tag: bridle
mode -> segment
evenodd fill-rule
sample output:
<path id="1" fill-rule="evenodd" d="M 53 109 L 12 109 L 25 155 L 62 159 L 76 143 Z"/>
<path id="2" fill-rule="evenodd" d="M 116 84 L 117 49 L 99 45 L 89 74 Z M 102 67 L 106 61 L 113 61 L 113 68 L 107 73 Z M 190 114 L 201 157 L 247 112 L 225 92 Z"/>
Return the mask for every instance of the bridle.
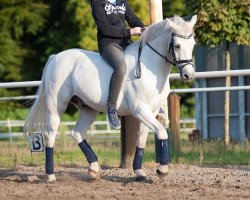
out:
<path id="1" fill-rule="evenodd" d="M 164 59 L 165 59 L 165 61 L 173 65 L 174 66 L 178 67 L 178 68 L 181 73 L 183 67 L 184 67 L 189 64 L 193 66 L 193 59 L 189 59 L 181 60 L 177 59 L 176 54 L 175 56 L 174 45 L 174 37 L 179 37 L 185 39 L 189 39 L 194 36 L 193 35 L 193 34 L 188 35 L 188 36 L 181 35 L 176 33 L 172 33 L 171 39 L 168 50 L 168 53 L 172 52 L 172 61 L 165 56 L 160 53 L 153 47 L 147 42 L 146 41 L 146 45 L 150 47 L 154 52 Z M 140 59 L 142 48 L 142 39 L 139 45 L 138 54 L 137 66 L 135 76 L 136 74 L 136 78 L 140 78 L 141 76 L 141 68 Z"/>
<path id="2" fill-rule="evenodd" d="M 178 67 L 180 71 L 184 66 L 185 66 L 189 64 L 193 65 L 193 59 L 178 60 L 176 57 L 174 49 L 174 37 L 179 37 L 185 39 L 189 39 L 194 36 L 191 34 L 187 36 L 181 35 L 176 33 L 172 33 L 171 40 L 169 46 L 169 51 L 168 49 L 169 54 L 171 51 L 172 55 L 172 61 L 171 61 L 165 56 L 160 53 L 155 49 L 147 42 L 146 43 L 153 51 L 166 60 L 166 61 L 174 66 Z"/>

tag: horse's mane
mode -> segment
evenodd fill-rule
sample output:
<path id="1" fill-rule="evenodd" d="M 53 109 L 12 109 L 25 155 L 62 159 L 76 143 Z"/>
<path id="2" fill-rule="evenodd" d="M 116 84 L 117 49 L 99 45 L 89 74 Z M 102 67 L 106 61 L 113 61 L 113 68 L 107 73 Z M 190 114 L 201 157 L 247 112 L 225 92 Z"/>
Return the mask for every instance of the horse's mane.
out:
<path id="1" fill-rule="evenodd" d="M 145 31 L 142 36 L 142 38 L 144 42 L 149 42 L 153 40 L 158 36 L 168 31 L 169 31 L 169 24 L 167 20 L 166 19 L 157 23 L 150 25 Z M 178 25 L 182 25 L 181 28 L 182 29 L 186 29 L 189 27 L 186 24 L 186 23 L 182 18 L 178 16 L 174 16 L 173 18 L 169 18 L 171 21 Z M 180 31 L 182 31 L 181 29 Z"/>
<path id="2" fill-rule="evenodd" d="M 169 26 L 167 20 L 163 20 L 159 22 L 151 25 L 145 30 L 142 36 L 143 41 L 145 42 L 149 42 L 156 38 L 158 36 L 164 33 L 169 30 Z"/>
<path id="3" fill-rule="evenodd" d="M 141 37 L 142 42 L 143 40 L 143 44 L 144 46 L 146 42 L 149 42 L 153 40 L 160 35 L 161 35 L 169 31 L 170 27 L 168 22 L 167 19 L 166 19 L 156 23 L 155 23 L 149 26 L 148 27 L 143 33 Z M 181 31 L 189 30 L 189 28 L 187 25 L 186 21 L 182 19 L 182 18 L 178 16 L 174 16 L 173 18 L 167 18 L 176 24 L 178 25 L 182 25 L 180 27 Z M 138 43 L 139 42 L 135 42 L 128 46 L 132 47 L 136 45 L 137 47 Z"/>

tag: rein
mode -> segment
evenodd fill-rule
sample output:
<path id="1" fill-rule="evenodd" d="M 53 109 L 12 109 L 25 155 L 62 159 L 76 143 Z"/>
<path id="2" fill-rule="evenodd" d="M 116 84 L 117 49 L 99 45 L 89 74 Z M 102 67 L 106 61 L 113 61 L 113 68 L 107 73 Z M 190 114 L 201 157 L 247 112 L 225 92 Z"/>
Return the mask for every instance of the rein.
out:
<path id="1" fill-rule="evenodd" d="M 176 57 L 174 49 L 174 37 L 179 37 L 185 39 L 189 39 L 194 35 L 192 34 L 191 34 L 187 36 L 181 35 L 176 33 L 172 33 L 171 42 L 170 40 L 169 49 L 168 53 L 172 52 L 172 61 L 167 58 L 167 56 L 165 56 L 160 53 L 147 42 L 146 43 L 147 46 L 166 61 L 174 66 L 178 67 L 179 71 L 180 70 L 185 66 L 189 64 L 193 65 L 193 59 L 177 60 Z M 142 39 L 139 45 L 138 54 L 137 66 L 136 71 L 136 78 L 141 78 L 141 68 L 140 59 L 142 48 Z M 184 65 L 179 65 L 182 64 Z"/>

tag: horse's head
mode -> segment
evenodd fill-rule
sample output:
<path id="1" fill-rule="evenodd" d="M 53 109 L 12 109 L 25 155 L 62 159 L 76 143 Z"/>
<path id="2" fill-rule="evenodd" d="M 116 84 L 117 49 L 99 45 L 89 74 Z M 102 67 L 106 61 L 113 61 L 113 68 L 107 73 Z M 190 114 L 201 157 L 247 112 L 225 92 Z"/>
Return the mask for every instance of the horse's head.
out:
<path id="1" fill-rule="evenodd" d="M 172 21 L 168 19 L 167 20 L 172 31 L 172 36 L 171 41 L 169 47 L 169 51 L 172 55 L 172 64 L 173 64 L 179 68 L 181 79 L 187 82 L 190 81 L 194 78 L 194 70 L 192 56 L 193 49 L 195 42 L 193 34 L 193 28 L 197 20 L 197 16 L 195 14 L 189 22 L 185 22 L 184 20 L 178 20 L 178 18 L 173 18 L 173 21 Z"/>

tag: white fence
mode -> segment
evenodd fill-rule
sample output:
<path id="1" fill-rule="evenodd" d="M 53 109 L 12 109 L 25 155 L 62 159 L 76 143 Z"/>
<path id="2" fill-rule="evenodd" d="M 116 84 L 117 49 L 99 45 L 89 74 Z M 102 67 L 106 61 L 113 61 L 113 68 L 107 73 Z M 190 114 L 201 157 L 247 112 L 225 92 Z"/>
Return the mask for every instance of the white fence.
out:
<path id="1" fill-rule="evenodd" d="M 249 76 L 250 74 L 250 69 L 246 69 L 248 70 L 240 70 L 222 71 L 218 71 L 200 72 L 196 72 L 194 77 L 195 79 L 206 78 L 214 78 L 230 76 Z M 171 93 L 183 93 L 210 92 L 217 91 L 238 90 L 250 90 L 250 85 L 248 86 L 243 86 L 223 87 L 218 87 L 200 88 L 180 89 L 173 89 L 169 92 Z M 28 81 L 26 82 L 18 82 L 0 83 L 0 89 L 3 88 L 11 88 L 30 87 L 37 87 L 39 86 L 41 82 L 39 81 Z M 0 98 L 0 101 L 19 100 L 24 100 L 33 99 L 37 97 L 34 95 L 28 95 L 30 96 L 9 97 L 4 97 Z M 170 81 L 175 80 L 179 80 L 181 79 L 179 74 L 177 73 L 175 74 L 170 74 Z"/>
<path id="2" fill-rule="evenodd" d="M 0 121 L 0 134 L 0 139 L 7 138 L 9 138 L 11 142 L 13 137 L 18 137 L 23 136 L 23 132 L 13 132 L 13 128 L 17 128 L 22 130 L 25 121 L 19 120 L 8 120 L 4 121 Z M 119 130 L 112 129 L 107 121 L 95 121 L 90 128 L 88 132 L 88 134 L 98 134 L 115 133 L 119 133 Z M 61 122 L 60 125 L 62 127 L 67 127 L 64 131 L 68 134 L 72 128 L 76 123 L 77 122 Z M 9 130 L 8 131 L 8 132 L 3 133 L 1 131 L 4 127 Z"/>
<path id="3" fill-rule="evenodd" d="M 246 70 L 241 70 L 221 71 L 199 72 L 195 72 L 195 77 L 196 79 L 203 78 L 214 78 L 230 76 L 250 76 L 250 69 Z M 238 90 L 250 90 L 250 85 L 245 86 L 241 85 L 242 86 L 224 87 L 217 87 L 199 88 L 181 89 L 177 89 L 171 90 L 171 93 L 187 93 L 208 92 L 217 91 Z M 0 83 L 0 89 L 3 88 L 10 88 L 31 87 L 37 87 L 40 85 L 40 81 L 30 81 L 28 82 L 18 82 L 4 83 Z M 33 95 L 31 96 L 7 97 L 4 97 L 0 98 L 0 101 L 19 100 L 33 99 L 37 97 Z M 94 126 L 101 125 L 106 125 L 108 129 L 104 130 L 103 130 L 105 133 L 110 132 L 116 132 L 116 130 L 112 130 L 109 126 L 106 121 L 102 122 L 95 122 Z M 170 77 L 170 81 L 180 79 L 180 78 L 179 74 L 171 74 Z M 95 128 L 91 128 L 96 132 L 93 132 L 93 134 L 101 133 L 103 131 Z M 192 128 L 190 129 L 182 129 L 182 131 L 185 131 L 190 132 Z M 192 123 L 195 123 L 193 119 Z M 74 123 L 72 122 L 66 122 L 69 123 Z M 11 127 L 9 126 L 7 125 L 7 127 Z"/>
<path id="4" fill-rule="evenodd" d="M 11 142 L 13 137 L 19 137 L 23 136 L 23 132 L 13 132 L 13 128 L 17 128 L 22 129 L 23 126 L 25 121 L 19 120 L 8 120 L 4 121 L 0 121 L 0 139 L 8 138 Z M 111 128 L 108 122 L 109 121 L 95 121 L 91 126 L 87 133 L 88 134 L 95 135 L 95 134 L 120 133 L 120 130 L 116 130 Z M 186 133 L 191 133 L 192 130 L 195 129 L 195 123 L 196 123 L 195 119 L 191 119 L 187 118 L 188 119 L 184 119 L 180 120 L 181 126 L 181 132 Z M 61 122 L 60 124 L 61 128 L 63 126 L 67 127 L 66 132 L 69 135 L 70 131 L 76 123 L 77 122 Z M 7 132 L 1 132 L 1 129 L 5 128 L 9 131 Z"/>

